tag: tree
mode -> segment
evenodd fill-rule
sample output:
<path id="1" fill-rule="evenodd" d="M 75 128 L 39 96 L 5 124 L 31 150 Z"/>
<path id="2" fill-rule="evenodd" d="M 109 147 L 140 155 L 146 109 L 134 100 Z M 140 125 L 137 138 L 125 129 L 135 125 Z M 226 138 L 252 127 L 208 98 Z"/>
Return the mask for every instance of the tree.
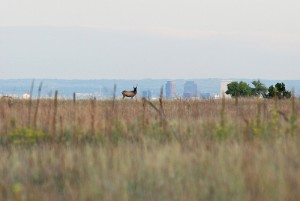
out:
<path id="1" fill-rule="evenodd" d="M 262 83 L 261 82 L 260 80 L 256 80 L 258 81 L 253 81 L 252 83 L 254 87 L 253 89 L 252 87 L 252 95 L 257 96 L 261 96 L 265 97 L 267 92 L 267 90 L 266 86 Z"/>
<path id="2" fill-rule="evenodd" d="M 275 87 L 272 85 L 268 88 L 268 93 L 266 97 L 271 98 L 275 97 L 276 91 Z"/>
<path id="3" fill-rule="evenodd" d="M 242 81 L 238 82 L 232 82 L 227 85 L 228 89 L 225 93 L 232 96 L 233 97 L 238 97 L 242 96 L 243 97 L 250 96 L 252 95 L 252 91 L 249 85 L 246 83 Z"/>
<path id="4" fill-rule="evenodd" d="M 291 92 L 286 90 L 285 85 L 284 83 L 277 83 L 275 86 L 275 88 L 272 84 L 268 89 L 268 94 L 265 96 L 268 98 L 272 98 L 277 97 L 278 99 L 287 98 L 291 98 Z"/>

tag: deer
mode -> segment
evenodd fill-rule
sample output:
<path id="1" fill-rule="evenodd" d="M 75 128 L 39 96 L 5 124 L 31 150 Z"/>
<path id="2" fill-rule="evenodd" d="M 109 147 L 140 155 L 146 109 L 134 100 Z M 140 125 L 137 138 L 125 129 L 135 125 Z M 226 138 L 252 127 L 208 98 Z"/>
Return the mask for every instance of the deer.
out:
<path id="1" fill-rule="evenodd" d="M 126 97 L 131 97 L 133 100 L 133 98 L 137 93 L 137 85 L 135 88 L 133 85 L 133 91 L 125 91 L 127 90 L 122 91 L 123 99 Z"/>

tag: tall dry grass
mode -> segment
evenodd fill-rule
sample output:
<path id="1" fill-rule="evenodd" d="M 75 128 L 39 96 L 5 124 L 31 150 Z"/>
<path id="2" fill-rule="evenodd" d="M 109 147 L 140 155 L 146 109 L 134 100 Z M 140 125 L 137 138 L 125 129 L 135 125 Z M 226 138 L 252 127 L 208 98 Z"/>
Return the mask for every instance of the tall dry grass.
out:
<path id="1" fill-rule="evenodd" d="M 300 193 L 299 124 L 299 99 L 287 100 L 240 99 L 237 105 L 235 100 L 182 100 L 149 102 L 145 100 L 110 100 L 106 101 L 88 100 L 76 100 L 75 96 L 72 100 L 47 99 L 37 100 L 15 100 L 12 104 L 2 99 L 0 106 L 0 200 L 139 200 L 300 200 Z M 28 126 L 28 118 L 33 119 Z"/>

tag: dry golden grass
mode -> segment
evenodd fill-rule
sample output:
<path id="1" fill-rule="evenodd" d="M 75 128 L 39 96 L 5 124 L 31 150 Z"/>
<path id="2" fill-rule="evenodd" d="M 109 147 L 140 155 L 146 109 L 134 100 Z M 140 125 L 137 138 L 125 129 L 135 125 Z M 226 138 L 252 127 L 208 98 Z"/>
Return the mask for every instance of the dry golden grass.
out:
<path id="1" fill-rule="evenodd" d="M 177 100 L 150 103 L 142 100 L 111 100 L 107 101 L 85 100 L 74 102 L 70 100 L 49 100 L 24 101 L 16 100 L 12 103 L 2 100 L 0 106 L 0 200 L 28 200 L 32 201 L 75 200 L 203 200 L 252 200 L 300 200 L 300 176 L 299 118 L 299 100 L 278 100 L 241 99 L 236 106 L 235 100 Z"/>

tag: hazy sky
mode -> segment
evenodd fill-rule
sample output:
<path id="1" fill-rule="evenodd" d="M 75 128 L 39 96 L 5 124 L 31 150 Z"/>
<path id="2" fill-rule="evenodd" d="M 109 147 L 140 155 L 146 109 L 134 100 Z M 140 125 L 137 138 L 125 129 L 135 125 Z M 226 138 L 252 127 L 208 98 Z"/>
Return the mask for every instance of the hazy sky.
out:
<path id="1" fill-rule="evenodd" d="M 63 78 L 74 79 L 121 78 L 126 79 L 139 78 L 207 78 L 211 77 L 234 78 L 298 79 L 300 74 L 300 1 L 292 0 L 163 0 L 34 0 L 0 0 L 0 78 Z"/>

